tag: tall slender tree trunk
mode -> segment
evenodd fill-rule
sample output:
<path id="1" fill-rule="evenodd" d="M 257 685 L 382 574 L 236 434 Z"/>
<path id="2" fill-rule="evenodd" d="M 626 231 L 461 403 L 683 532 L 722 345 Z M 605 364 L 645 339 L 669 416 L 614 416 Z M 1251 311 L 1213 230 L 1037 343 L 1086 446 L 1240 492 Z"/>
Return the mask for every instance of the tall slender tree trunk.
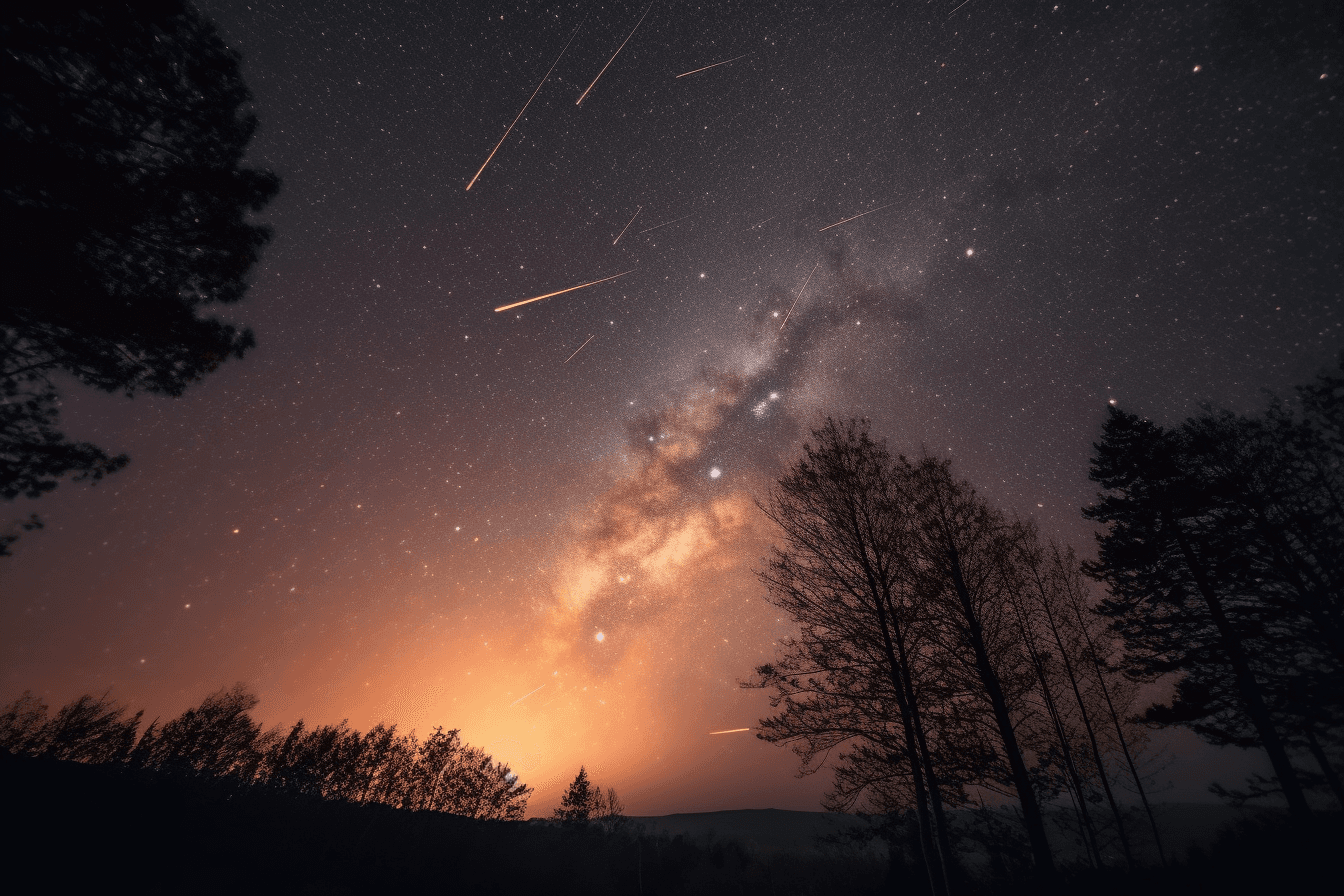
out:
<path id="1" fill-rule="evenodd" d="M 919 828 L 921 848 L 932 893 L 938 896 L 947 894 L 947 881 L 942 871 L 944 865 L 935 858 L 936 846 L 928 806 L 928 798 L 912 715 L 915 709 L 907 699 L 908 670 L 898 659 L 893 642 L 893 630 L 897 626 L 889 611 L 890 596 L 868 555 L 867 541 L 859 524 L 855 510 L 850 507 L 850 520 L 871 600 L 877 613 L 888 674 L 895 692 L 902 723 L 906 754 L 915 790 L 916 816 Z"/>
<path id="2" fill-rule="evenodd" d="M 1344 809 L 1344 788 L 1341 784 L 1340 777 L 1329 760 L 1318 740 L 1313 726 L 1309 720 L 1305 727 L 1305 734 L 1309 749 L 1321 770 L 1339 806 Z"/>
<path id="3" fill-rule="evenodd" d="M 978 673 L 990 703 L 1019 799 L 1036 869 L 1041 878 L 1054 879 L 1056 871 L 1041 812 L 1014 729 L 1002 686 L 989 658 L 980 621 L 971 600 L 961 567 L 960 558 L 954 544 L 949 540 L 946 544 L 952 580 L 966 624 L 969 644 L 974 654 Z"/>
<path id="4" fill-rule="evenodd" d="M 1119 743 L 1150 825 L 1160 864 L 1166 868 L 1165 851 L 1159 829 L 1134 759 L 1123 731 L 1120 716 L 1115 706 L 1106 683 L 1102 664 L 1077 602 L 1070 601 L 1088 649 L 1088 654 L 1102 692 Z"/>
<path id="5" fill-rule="evenodd" d="M 1086 795 L 1064 724 L 1047 677 L 1044 661 L 1036 647 L 1027 626 L 1025 617 L 1016 599 L 1012 599 L 1019 626 L 1019 630 L 1036 673 L 1043 699 L 1064 759 L 1066 773 L 1074 797 L 1075 807 L 1087 851 L 1094 867 L 1099 869 L 1103 863 L 1096 833 L 1086 801 Z"/>
<path id="6" fill-rule="evenodd" d="M 1046 619 L 1061 657 L 1067 677 L 1079 708 L 1081 720 L 1088 737 L 1093 756 L 1106 799 L 1114 817 L 1128 868 L 1133 870 L 1135 863 L 1130 843 L 1121 813 L 1109 782 L 1104 760 L 1085 702 L 1082 696 L 1072 662 L 1050 608 L 1047 594 L 1042 590 L 1042 605 Z"/>
<path id="7" fill-rule="evenodd" d="M 910 707 L 918 753 L 924 768 L 924 775 L 927 782 L 935 839 L 943 881 L 949 890 L 954 886 L 954 868 L 956 860 L 951 848 L 949 830 L 923 723 L 922 715 L 913 685 L 913 667 L 907 650 L 904 630 L 897 626 L 894 631 L 897 656 L 904 671 L 903 681 L 907 689 L 906 700 Z"/>
<path id="8" fill-rule="evenodd" d="M 921 852 L 929 879 L 930 889 L 935 896 L 942 896 L 947 893 L 946 882 L 940 872 L 941 864 L 937 861 L 935 845 L 928 805 L 928 796 L 916 741 L 913 724 L 903 691 L 900 687 L 897 674 L 894 669 L 892 673 L 893 683 L 897 689 L 898 706 L 901 714 L 907 765 L 910 766 L 915 792 L 916 816 L 920 835 Z"/>
<path id="9" fill-rule="evenodd" d="M 1309 824 L 1312 815 L 1285 748 L 1251 668 L 1240 639 L 1234 631 L 1218 596 L 1214 591 L 1192 547 L 1177 521 L 1167 518 L 1187 566 L 1206 604 L 1220 637 L 1221 645 L 1231 664 L 1239 694 L 1257 731 L 1286 798 L 1291 817 L 1300 825 Z"/>

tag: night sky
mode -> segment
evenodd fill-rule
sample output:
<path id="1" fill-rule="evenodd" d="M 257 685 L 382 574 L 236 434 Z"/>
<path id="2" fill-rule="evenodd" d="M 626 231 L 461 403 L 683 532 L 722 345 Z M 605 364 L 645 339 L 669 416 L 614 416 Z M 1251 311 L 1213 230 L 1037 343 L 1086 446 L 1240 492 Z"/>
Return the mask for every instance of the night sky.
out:
<path id="1" fill-rule="evenodd" d="M 1337 4 L 963 3 L 702 4 L 657 0 L 581 104 L 575 103 L 646 12 L 641 3 L 568 4 L 324 3 L 205 3 L 243 62 L 262 125 L 249 158 L 283 177 L 283 192 L 260 217 L 276 229 L 246 300 L 223 315 L 256 329 L 259 346 L 177 399 L 114 397 L 68 388 L 63 417 L 69 435 L 133 457 L 131 466 L 94 488 L 72 483 L 7 513 L 46 518 L 0 565 L 0 697 L 30 688 L 55 704 L 103 689 L 151 717 L 174 715 L 219 687 L 243 680 L 260 696 L 259 720 L 457 728 L 536 787 L 529 814 L 547 814 L 582 763 L 635 814 L 764 807 L 816 809 L 829 775 L 795 780 L 796 758 L 741 731 L 766 713 L 765 695 L 737 687 L 789 631 L 754 576 L 772 536 L 755 505 L 824 415 L 864 415 L 896 451 L 944 455 L 991 500 L 1090 554 L 1088 457 L 1108 404 L 1174 423 L 1207 402 L 1250 412 L 1309 378 L 1340 352 L 1344 187 Z M 1210 778 L 1239 766 L 1187 735 L 1163 736 L 1176 788 L 1158 798 L 1199 798 Z M 470 191 L 464 189 L 558 57 L 553 71 Z M 620 278 L 498 313 L 494 308 L 628 271 Z"/>

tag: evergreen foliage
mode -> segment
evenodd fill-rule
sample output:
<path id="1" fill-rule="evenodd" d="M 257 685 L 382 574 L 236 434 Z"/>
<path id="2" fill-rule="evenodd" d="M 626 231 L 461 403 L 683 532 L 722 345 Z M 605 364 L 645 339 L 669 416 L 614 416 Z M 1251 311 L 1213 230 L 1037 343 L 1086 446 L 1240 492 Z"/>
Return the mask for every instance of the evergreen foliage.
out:
<path id="1" fill-rule="evenodd" d="M 604 793 L 602 788 L 592 783 L 587 775 L 586 768 L 581 766 L 580 770 L 562 798 L 561 805 L 554 810 L 552 817 L 556 820 L 570 824 L 595 824 L 609 831 L 618 828 L 624 820 L 624 808 L 614 789 L 608 788 Z"/>
<path id="2" fill-rule="evenodd" d="M 255 344 L 251 331 L 199 313 L 208 306 L 238 302 L 270 231 L 249 221 L 279 189 L 275 175 L 243 165 L 245 150 L 257 126 L 236 53 L 227 48 L 211 23 L 190 4 L 169 0 L 132 4 L 63 5 L 17 0 L 0 13 L 0 90 L 5 118 L 0 144 L 0 205 L 7 229 L 2 251 L 7 281 L 0 307 L 0 498 L 39 497 L 66 476 L 95 482 L 128 462 L 90 443 L 70 441 L 59 429 L 58 373 L 107 392 L 177 395 L 231 357 L 240 357 Z M 0 538 L 0 554 L 18 537 L 13 532 Z"/>
<path id="3" fill-rule="evenodd" d="M 1173 699 L 1150 707 L 1143 718 L 1154 726 L 1184 725 L 1213 743 L 1264 748 L 1276 780 L 1257 792 L 1280 791 L 1301 823 L 1311 814 L 1304 791 L 1315 784 L 1344 804 L 1337 768 L 1344 750 L 1344 439 L 1344 367 L 1299 390 L 1296 407 L 1276 401 L 1264 415 L 1248 416 L 1210 409 L 1178 426 L 1166 427 L 1112 407 L 1092 459 L 1092 477 L 1104 490 L 1084 515 L 1102 524 L 1097 562 L 1088 569 L 1110 589 L 1100 608 L 1125 643 L 1124 668 L 1129 675 L 1149 682 L 1176 675 Z"/>

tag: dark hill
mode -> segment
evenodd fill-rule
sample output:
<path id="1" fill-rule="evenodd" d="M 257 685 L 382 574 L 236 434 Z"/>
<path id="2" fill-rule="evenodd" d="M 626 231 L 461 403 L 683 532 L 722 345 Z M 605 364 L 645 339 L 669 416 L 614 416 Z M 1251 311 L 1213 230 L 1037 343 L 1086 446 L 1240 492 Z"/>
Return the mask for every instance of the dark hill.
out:
<path id="1" fill-rule="evenodd" d="M 348 894 L 406 891 L 469 894 L 675 894 L 769 892 L 780 894 L 875 893 L 884 873 L 881 863 L 857 863 L 819 856 L 777 856 L 764 861 L 731 844 L 702 845 L 686 838 L 569 827 L 542 821 L 479 821 L 439 812 L 413 812 L 380 805 L 359 805 L 247 786 L 227 779 L 165 775 L 127 768 L 15 756 L 0 750 L 0 789 L 9 834 L 2 839 L 4 864 L 11 875 L 23 870 L 29 892 L 75 893 L 104 892 L 231 894 L 250 892 Z"/>

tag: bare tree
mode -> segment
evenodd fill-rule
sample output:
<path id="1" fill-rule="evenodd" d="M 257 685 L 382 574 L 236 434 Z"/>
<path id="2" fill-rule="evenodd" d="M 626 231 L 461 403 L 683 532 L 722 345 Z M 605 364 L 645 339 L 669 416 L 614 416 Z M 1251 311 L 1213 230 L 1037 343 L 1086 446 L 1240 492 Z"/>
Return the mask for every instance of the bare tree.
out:
<path id="1" fill-rule="evenodd" d="M 834 750 L 840 750 L 840 767 L 830 805 L 845 809 L 867 793 L 882 809 L 912 809 L 917 821 L 920 848 L 932 893 L 947 892 L 951 854 L 938 778 L 934 773 L 919 677 L 923 597 L 905 562 L 909 532 L 907 482 L 883 445 L 871 439 L 865 422 L 829 420 L 813 434 L 817 445 L 804 445 L 803 456 L 782 478 L 761 509 L 779 528 L 785 546 L 774 548 L 761 576 L 771 603 L 790 614 L 800 624 L 800 636 L 786 640 L 775 662 L 759 667 L 749 686 L 775 689 L 770 703 L 783 711 L 761 722 L 759 738 L 791 745 L 803 761 L 803 773 L 814 771 Z"/>
<path id="2" fill-rule="evenodd" d="M 953 479 L 948 461 L 925 456 L 916 466 L 905 462 L 912 485 L 916 518 L 912 548 L 926 590 L 934 595 L 939 619 L 949 636 L 947 645 L 952 656 L 974 672 L 975 697 L 988 706 L 1021 811 L 1035 866 L 1041 877 L 1053 878 L 1055 870 L 1037 794 L 1017 732 L 1017 723 L 1029 709 L 1019 697 L 1027 692 L 1030 685 L 1020 680 L 1024 646 L 1016 635 L 1009 609 L 1016 581 L 1012 568 L 1012 531 L 1001 512 L 991 507 L 967 482 Z"/>

